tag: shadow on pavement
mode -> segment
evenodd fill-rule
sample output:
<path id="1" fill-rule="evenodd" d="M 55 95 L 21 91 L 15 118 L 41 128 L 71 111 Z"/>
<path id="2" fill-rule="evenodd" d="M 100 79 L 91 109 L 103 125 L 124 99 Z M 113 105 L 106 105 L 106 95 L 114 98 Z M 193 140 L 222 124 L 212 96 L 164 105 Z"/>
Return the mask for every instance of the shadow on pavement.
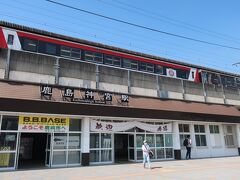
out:
<path id="1" fill-rule="evenodd" d="M 150 169 L 159 169 L 163 167 L 158 166 L 160 167 L 153 167 Z"/>

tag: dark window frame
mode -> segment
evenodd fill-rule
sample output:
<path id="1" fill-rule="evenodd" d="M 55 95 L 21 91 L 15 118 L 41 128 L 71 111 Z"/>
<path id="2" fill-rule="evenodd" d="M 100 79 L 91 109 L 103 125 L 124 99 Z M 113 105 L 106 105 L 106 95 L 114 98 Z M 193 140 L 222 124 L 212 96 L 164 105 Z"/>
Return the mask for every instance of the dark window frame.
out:
<path id="1" fill-rule="evenodd" d="M 136 70 L 140 69 L 139 68 L 139 64 L 138 61 L 130 59 L 124 58 L 123 60 L 123 64 L 122 62 L 123 66 L 122 64 L 123 68 L 131 69 Z"/>
<path id="2" fill-rule="evenodd" d="M 13 45 L 14 43 L 14 35 L 12 34 L 8 34 L 7 43 L 9 45 Z"/>
<path id="3" fill-rule="evenodd" d="M 34 52 L 37 52 L 38 50 L 38 40 L 28 38 L 24 38 L 23 41 L 23 45 L 22 46 L 23 50 Z"/>
<path id="4" fill-rule="evenodd" d="M 104 55 L 104 64 L 110 65 L 114 66 L 121 67 L 121 57 L 109 55 Z"/>
<path id="5" fill-rule="evenodd" d="M 89 51 L 85 51 L 84 56 L 85 60 L 88 61 L 97 63 L 102 64 L 103 62 L 103 54 L 98 52 Z M 100 62 L 99 60 L 100 58 Z"/>
<path id="6" fill-rule="evenodd" d="M 70 46 L 61 46 L 60 49 L 60 56 L 65 57 L 67 57 L 75 59 L 81 59 L 82 55 L 81 56 L 82 51 L 81 49 L 69 47 Z M 74 56 L 76 55 L 80 55 L 78 56 Z M 74 53 L 75 55 L 73 55 Z"/>

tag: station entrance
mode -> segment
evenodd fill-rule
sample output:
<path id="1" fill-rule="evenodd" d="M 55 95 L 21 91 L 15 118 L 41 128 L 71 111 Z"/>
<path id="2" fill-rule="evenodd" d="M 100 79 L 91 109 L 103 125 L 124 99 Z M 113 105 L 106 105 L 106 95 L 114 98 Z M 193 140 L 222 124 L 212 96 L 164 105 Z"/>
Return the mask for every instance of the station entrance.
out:
<path id="1" fill-rule="evenodd" d="M 20 138 L 19 152 L 18 161 L 18 169 L 24 169 L 44 167 L 46 164 L 45 165 L 46 155 L 47 135 L 47 133 L 21 133 Z"/>
<path id="2" fill-rule="evenodd" d="M 114 150 L 115 162 L 118 163 L 127 162 L 129 160 L 128 157 L 128 134 L 114 134 L 114 148 L 115 152 Z"/>

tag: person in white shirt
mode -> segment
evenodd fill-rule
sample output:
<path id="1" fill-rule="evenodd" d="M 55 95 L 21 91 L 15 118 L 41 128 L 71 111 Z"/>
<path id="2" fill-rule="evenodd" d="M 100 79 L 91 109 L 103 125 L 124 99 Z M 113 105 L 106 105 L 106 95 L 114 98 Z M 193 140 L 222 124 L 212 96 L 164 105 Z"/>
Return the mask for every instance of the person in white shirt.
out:
<path id="1" fill-rule="evenodd" d="M 149 145 L 148 145 L 146 140 L 144 140 L 143 143 L 142 147 L 143 155 L 143 165 L 145 169 L 145 165 L 147 161 L 148 165 L 148 168 L 151 169 L 150 161 L 150 157 L 149 154 L 151 150 L 150 151 Z"/>

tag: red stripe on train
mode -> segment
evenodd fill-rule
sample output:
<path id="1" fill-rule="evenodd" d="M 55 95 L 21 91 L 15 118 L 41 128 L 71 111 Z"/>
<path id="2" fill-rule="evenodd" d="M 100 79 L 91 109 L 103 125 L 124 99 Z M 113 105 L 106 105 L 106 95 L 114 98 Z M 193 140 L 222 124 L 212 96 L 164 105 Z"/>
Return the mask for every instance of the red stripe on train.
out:
<path id="1" fill-rule="evenodd" d="M 119 56 L 123 58 L 126 58 L 140 61 L 145 62 L 156 64 L 173 68 L 181 69 L 184 70 L 189 71 L 191 68 L 179 65 L 169 63 L 160 61 L 152 60 L 134 56 L 129 55 L 112 51 L 108 50 L 100 49 L 92 47 L 85 45 L 77 44 L 65 41 L 63 41 L 55 39 L 42 36 L 31 34 L 23 32 L 17 32 L 20 37 L 25 37 L 38 40 L 44 41 L 48 42 L 71 47 L 75 48 L 79 48 L 84 50 L 88 50 L 92 51 L 99 52 L 110 55 Z"/>
<path id="2" fill-rule="evenodd" d="M 0 27 L 0 47 L 3 48 L 7 49 L 8 47 L 8 46 L 5 39 L 3 32 L 2 27 Z"/>

